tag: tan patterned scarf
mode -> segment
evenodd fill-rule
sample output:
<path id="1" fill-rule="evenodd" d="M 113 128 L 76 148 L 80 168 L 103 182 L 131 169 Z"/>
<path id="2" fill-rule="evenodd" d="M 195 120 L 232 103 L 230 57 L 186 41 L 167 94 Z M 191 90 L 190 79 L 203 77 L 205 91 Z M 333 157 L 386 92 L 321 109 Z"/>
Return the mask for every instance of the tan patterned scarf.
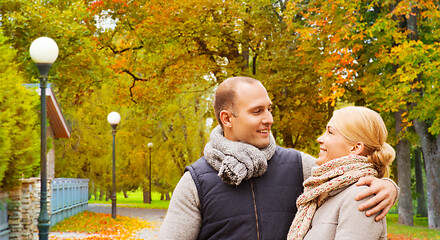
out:
<path id="1" fill-rule="evenodd" d="M 369 163 L 368 159 L 365 156 L 352 155 L 332 160 L 314 169 L 311 177 L 304 182 L 304 192 L 298 197 L 297 202 L 298 210 L 289 230 L 287 240 L 298 239 L 303 239 L 309 229 L 312 220 L 317 208 L 323 204 L 329 196 L 330 191 L 344 188 L 358 181 L 361 177 L 368 176 L 377 176 L 377 172 L 374 168 L 373 164 Z"/>

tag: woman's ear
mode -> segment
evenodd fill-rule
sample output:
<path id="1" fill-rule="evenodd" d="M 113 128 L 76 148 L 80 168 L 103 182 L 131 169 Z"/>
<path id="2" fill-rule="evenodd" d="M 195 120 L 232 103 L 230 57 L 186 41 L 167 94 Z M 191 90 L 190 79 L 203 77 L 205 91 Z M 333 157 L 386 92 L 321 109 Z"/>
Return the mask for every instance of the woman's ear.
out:
<path id="1" fill-rule="evenodd" d="M 357 142 L 353 147 L 351 151 L 352 154 L 358 155 L 362 155 L 363 151 L 364 151 L 365 147 L 364 143 L 360 142 Z"/>
<path id="2" fill-rule="evenodd" d="M 224 127 L 226 127 L 230 128 L 232 125 L 231 119 L 232 117 L 232 113 L 230 113 L 230 112 L 226 110 L 222 110 L 220 113 L 220 119 Z"/>

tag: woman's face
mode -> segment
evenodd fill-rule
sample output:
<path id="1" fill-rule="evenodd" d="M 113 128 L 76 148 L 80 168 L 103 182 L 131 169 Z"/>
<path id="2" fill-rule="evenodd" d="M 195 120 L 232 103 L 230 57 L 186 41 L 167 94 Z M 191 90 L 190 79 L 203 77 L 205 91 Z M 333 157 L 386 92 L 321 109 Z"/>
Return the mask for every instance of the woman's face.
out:
<path id="1" fill-rule="evenodd" d="M 351 153 L 355 146 L 356 145 L 352 143 L 340 134 L 333 124 L 333 117 L 329 122 L 323 135 L 318 138 L 317 140 L 320 145 L 320 151 L 317 163 L 319 165 L 323 164 L 331 160 L 342 157 L 347 156 Z"/>

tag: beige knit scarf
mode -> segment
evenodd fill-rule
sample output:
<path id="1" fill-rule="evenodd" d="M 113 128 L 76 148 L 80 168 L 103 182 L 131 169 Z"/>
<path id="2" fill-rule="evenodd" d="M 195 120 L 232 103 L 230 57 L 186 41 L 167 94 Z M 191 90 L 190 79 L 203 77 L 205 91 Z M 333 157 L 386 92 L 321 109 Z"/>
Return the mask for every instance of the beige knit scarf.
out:
<path id="1" fill-rule="evenodd" d="M 369 163 L 368 159 L 365 156 L 352 155 L 332 160 L 317 167 L 313 171 L 311 177 L 304 182 L 304 192 L 298 197 L 297 202 L 298 210 L 289 230 L 287 240 L 298 239 L 303 239 L 310 227 L 312 220 L 317 208 L 323 204 L 329 196 L 329 193 L 334 190 L 342 189 L 358 181 L 361 177 L 368 176 L 377 176 L 377 172 L 374 168 L 373 164 Z"/>

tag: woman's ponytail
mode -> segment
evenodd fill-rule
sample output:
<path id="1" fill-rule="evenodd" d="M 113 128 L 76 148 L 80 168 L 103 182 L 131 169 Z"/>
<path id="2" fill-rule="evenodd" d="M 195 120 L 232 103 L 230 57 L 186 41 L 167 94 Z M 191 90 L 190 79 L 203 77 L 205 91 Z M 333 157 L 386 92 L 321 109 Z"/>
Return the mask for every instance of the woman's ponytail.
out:
<path id="1" fill-rule="evenodd" d="M 389 166 L 393 161 L 395 157 L 395 151 L 389 144 L 385 142 L 382 146 L 372 151 L 372 153 L 368 156 L 370 160 L 374 165 L 379 174 L 378 177 L 380 178 L 389 176 Z"/>

